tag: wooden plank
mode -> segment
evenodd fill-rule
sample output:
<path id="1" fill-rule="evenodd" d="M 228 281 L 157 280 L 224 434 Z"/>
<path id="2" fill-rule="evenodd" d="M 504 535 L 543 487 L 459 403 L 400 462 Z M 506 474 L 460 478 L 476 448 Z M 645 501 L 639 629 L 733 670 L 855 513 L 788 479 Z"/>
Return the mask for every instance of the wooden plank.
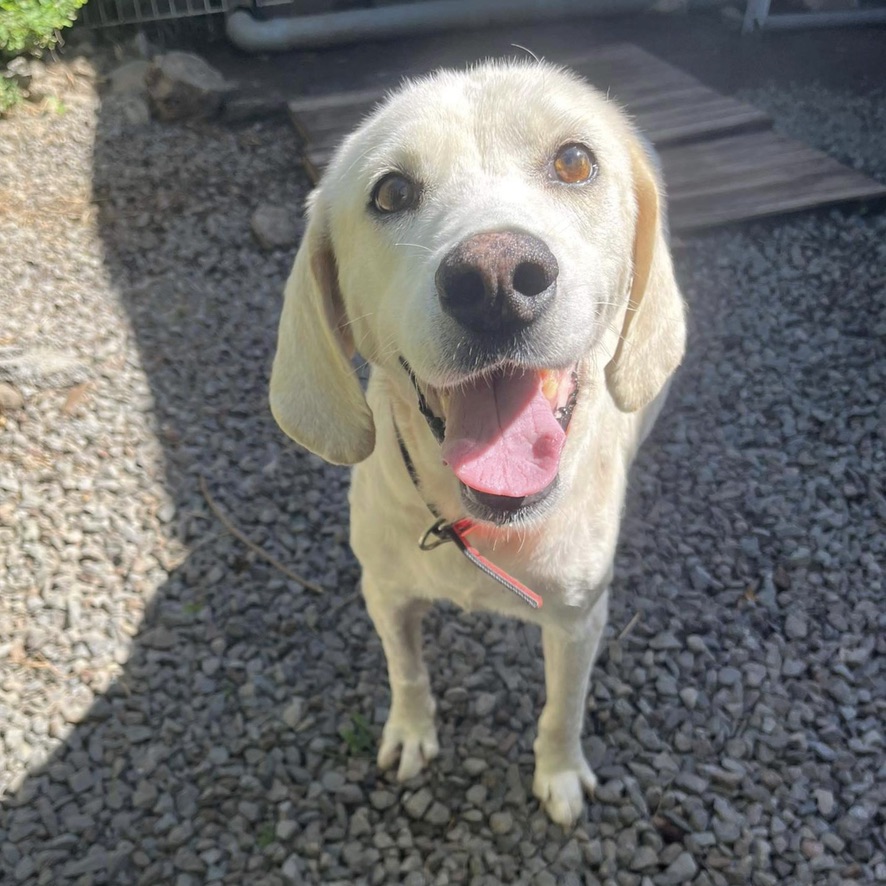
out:
<path id="1" fill-rule="evenodd" d="M 600 51 L 567 60 L 566 64 L 627 108 L 642 130 L 658 145 L 668 144 L 736 131 L 770 128 L 773 121 L 768 114 L 746 103 L 715 92 L 687 73 L 632 44 L 617 44 L 607 52 Z"/>
<path id="2" fill-rule="evenodd" d="M 847 167 L 825 154 L 775 131 L 768 131 L 728 136 L 703 142 L 666 148 L 660 152 L 666 179 L 675 192 L 707 184 L 715 185 L 719 181 L 736 181 L 748 186 L 764 175 L 779 174 L 790 180 L 792 170 L 818 169 L 821 175 L 830 180 L 838 176 L 858 181 L 870 181 L 867 177 Z"/>
<path id="3" fill-rule="evenodd" d="M 678 190 L 714 184 L 726 178 L 747 180 L 761 174 L 766 170 L 790 170 L 809 163 L 820 163 L 823 155 L 799 142 L 782 138 L 775 142 L 767 138 L 753 138 L 733 136 L 706 142 L 704 151 L 695 150 L 690 153 L 685 146 L 664 149 L 660 153 L 669 188 Z"/>
<path id="4" fill-rule="evenodd" d="M 631 112 L 634 114 L 659 108 L 665 102 L 678 108 L 689 107 L 699 102 L 719 101 L 726 98 L 699 84 L 694 84 L 687 87 L 682 86 L 669 89 L 664 89 L 631 95 L 629 90 L 624 90 L 615 100 L 630 105 Z"/>
<path id="5" fill-rule="evenodd" d="M 681 198 L 702 194 L 712 194 L 767 184 L 789 181 L 808 171 L 814 172 L 822 168 L 821 158 L 801 154 L 796 156 L 794 165 L 781 164 L 750 167 L 744 169 L 733 167 L 718 167 L 714 164 L 709 164 L 706 168 L 700 169 L 697 177 L 688 176 L 681 178 L 671 174 L 666 161 L 664 166 L 668 192 Z"/>
<path id="6" fill-rule="evenodd" d="M 668 189 L 672 228 L 678 233 L 843 202 L 886 197 L 886 187 L 842 165 L 826 155 L 771 130 L 771 118 L 755 108 L 712 91 L 687 74 L 633 46 L 626 44 L 599 49 L 566 63 L 626 106 L 643 130 L 660 149 Z M 385 93 L 378 88 L 292 102 L 289 108 L 306 136 L 305 165 L 315 181 L 339 141 Z"/>
<path id="7" fill-rule="evenodd" d="M 726 134 L 770 129 L 771 117 L 754 109 L 747 110 L 711 100 L 701 101 L 689 108 L 676 108 L 665 105 L 648 111 L 636 111 L 628 104 L 628 111 L 632 112 L 639 127 L 658 148 L 721 136 Z"/>
<path id="8" fill-rule="evenodd" d="M 818 190 L 814 198 L 797 192 L 795 183 L 790 183 L 777 190 L 769 188 L 763 194 L 758 190 L 751 190 L 744 194 L 731 195 L 728 200 L 720 196 L 708 197 L 672 204 L 670 212 L 671 226 L 676 233 L 685 234 L 762 218 L 787 215 L 802 211 L 831 206 L 859 203 L 886 198 L 886 189 L 874 189 L 868 186 L 855 188 L 835 183 L 833 187 L 823 187 Z"/>
<path id="9" fill-rule="evenodd" d="M 823 166 L 817 169 L 807 168 L 791 178 L 786 176 L 776 181 L 732 182 L 717 188 L 684 195 L 678 192 L 672 196 L 670 204 L 676 216 L 690 208 L 696 214 L 703 209 L 713 217 L 736 220 L 827 204 L 840 199 L 852 201 L 886 196 L 886 187 L 862 176 L 843 174 L 842 169 L 834 170 L 832 175 L 823 174 Z"/>
<path id="10" fill-rule="evenodd" d="M 694 102 L 688 98 L 682 106 L 667 103 L 667 96 L 662 96 L 660 106 L 638 110 L 628 105 L 628 110 L 634 117 L 639 127 L 656 146 L 660 147 L 737 132 L 769 129 L 772 119 L 755 109 L 737 107 L 708 90 L 708 97 L 700 96 Z M 371 105 L 334 113 L 326 112 L 310 116 L 307 121 L 297 118 L 294 122 L 299 128 L 304 142 L 310 145 L 312 151 L 325 150 L 330 152 L 360 121 L 369 112 Z"/>
<path id="11" fill-rule="evenodd" d="M 747 104 L 714 92 L 689 75 L 631 44 L 618 44 L 563 61 L 564 66 L 571 67 L 599 88 L 624 104 L 650 139 L 657 144 L 668 144 L 736 131 L 765 128 L 771 125 L 771 118 L 763 112 Z M 290 114 L 303 139 L 314 147 L 331 148 L 362 119 L 385 94 L 385 88 L 377 87 L 318 97 L 296 99 L 289 103 Z"/>
<path id="12" fill-rule="evenodd" d="M 841 203 L 886 198 L 886 186 L 841 164 L 829 156 L 775 132 L 770 131 L 727 137 L 689 146 L 677 147 L 661 152 L 665 179 L 668 185 L 671 221 L 675 231 L 684 232 Z"/>
<path id="13" fill-rule="evenodd" d="M 710 159 L 712 155 L 710 143 L 715 140 L 717 144 L 715 155 L 719 165 L 726 161 L 738 163 L 749 157 L 756 157 L 758 162 L 777 160 L 787 151 L 812 151 L 816 150 L 780 133 L 771 130 L 763 133 L 743 133 L 708 141 L 682 145 L 676 148 L 665 148 L 660 152 L 663 156 L 672 155 L 680 158 L 682 164 L 691 168 Z"/>
<path id="14" fill-rule="evenodd" d="M 814 197 L 819 190 L 832 188 L 844 183 L 852 187 L 857 180 L 856 176 L 841 176 L 828 164 L 824 164 L 820 157 L 806 159 L 791 168 L 785 166 L 759 169 L 753 176 L 725 176 L 683 185 L 670 191 L 676 201 L 685 203 L 691 200 L 723 198 L 727 202 L 731 200 L 731 195 L 755 192 L 765 192 L 783 185 L 789 185 L 796 188 L 803 187 L 807 195 Z"/>
<path id="15" fill-rule="evenodd" d="M 386 90 L 382 87 L 375 87 L 365 89 L 324 94 L 317 96 L 308 96 L 290 100 L 288 104 L 290 112 L 307 114 L 317 110 L 332 109 L 371 103 L 382 97 Z"/>
<path id="16" fill-rule="evenodd" d="M 660 96 L 658 105 L 649 104 L 644 109 L 627 105 L 628 112 L 632 114 L 641 130 L 658 146 L 666 145 L 734 132 L 770 128 L 771 117 L 749 106 L 744 107 L 704 89 L 701 95 L 696 91 L 685 93 L 682 103 L 670 102 L 667 94 Z M 372 104 L 333 110 L 326 110 L 306 115 L 297 115 L 293 121 L 302 134 L 303 140 L 310 143 L 313 148 L 332 148 L 354 128 L 371 109 Z"/>
<path id="17" fill-rule="evenodd" d="M 315 182 L 319 180 L 319 176 L 323 171 L 331 158 L 331 149 L 323 148 L 306 150 L 303 155 L 304 159 L 317 173 L 317 177 L 311 176 Z"/>
<path id="18" fill-rule="evenodd" d="M 290 112 L 291 120 L 305 141 L 314 144 L 318 143 L 333 144 L 339 141 L 354 128 L 375 107 L 376 101 L 365 104 L 345 107 L 337 109 L 319 111 L 307 114 Z"/>

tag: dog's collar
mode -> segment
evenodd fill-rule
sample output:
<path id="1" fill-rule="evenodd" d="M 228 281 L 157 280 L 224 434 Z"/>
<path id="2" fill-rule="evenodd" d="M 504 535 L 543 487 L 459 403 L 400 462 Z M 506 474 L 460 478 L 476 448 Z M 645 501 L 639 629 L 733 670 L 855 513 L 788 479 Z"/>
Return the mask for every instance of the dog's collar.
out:
<path id="1" fill-rule="evenodd" d="M 397 425 L 396 420 L 392 415 L 393 424 L 402 459 L 413 484 L 435 521 L 424 533 L 417 544 L 422 551 L 429 551 L 452 541 L 459 550 L 472 564 L 486 575 L 499 583 L 533 609 L 540 609 L 544 603 L 542 597 L 481 555 L 467 540 L 467 536 L 477 528 L 477 523 L 467 517 L 454 521 L 447 521 L 425 497 L 422 492 L 416 468 Z M 433 431 L 432 419 L 445 427 L 442 420 L 421 408 L 427 406 L 408 365 L 402 361 L 419 393 L 420 407 Z"/>
<path id="2" fill-rule="evenodd" d="M 417 394 L 419 410 L 426 420 L 431 431 L 439 444 L 443 443 L 446 428 L 445 421 L 434 413 L 430 407 L 425 396 L 409 363 L 401 356 L 398 361 L 408 376 Z M 404 451 L 402 443 L 401 439 L 401 450 Z M 413 474 L 413 482 L 417 480 Z"/>

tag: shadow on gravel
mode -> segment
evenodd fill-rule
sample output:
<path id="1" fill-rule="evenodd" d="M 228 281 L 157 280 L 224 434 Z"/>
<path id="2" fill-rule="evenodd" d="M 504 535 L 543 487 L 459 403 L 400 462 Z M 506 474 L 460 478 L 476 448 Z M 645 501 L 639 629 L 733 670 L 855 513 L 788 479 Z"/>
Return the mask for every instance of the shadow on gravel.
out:
<path id="1" fill-rule="evenodd" d="M 259 251 L 250 231 L 250 217 L 259 200 L 300 208 L 307 183 L 295 161 L 295 137 L 290 127 L 276 124 L 246 128 L 128 126 L 118 114 L 102 114 L 95 141 L 94 186 L 107 271 L 131 320 L 132 335 L 128 350 L 146 373 L 171 502 L 149 526 L 131 528 L 144 536 L 143 580 L 158 586 L 121 677 L 73 729 L 62 752 L 24 784 L 5 823 L 11 842 L 28 847 L 35 864 L 17 868 L 27 882 L 194 883 L 226 877 L 232 883 L 283 882 L 279 872 L 292 847 L 275 841 L 275 825 L 304 797 L 321 760 L 337 771 L 348 759 L 337 729 L 362 712 L 371 723 L 375 706 L 383 703 L 380 652 L 355 596 L 357 572 L 346 543 L 346 475 L 295 451 L 276 428 L 267 409 L 266 385 L 284 281 L 293 255 Z M 202 477 L 219 505 L 264 548 L 331 589 L 326 599 L 315 597 L 261 561 L 228 534 L 210 511 L 199 488 Z M 179 538 L 191 551 L 182 563 L 165 554 L 164 535 Z"/>
<path id="2" fill-rule="evenodd" d="M 701 238 L 677 262 L 694 315 L 690 353 L 666 411 L 635 467 L 616 575 L 609 644 L 596 671 L 586 747 L 606 790 L 570 835 L 547 823 L 531 796 L 531 743 L 544 692 L 537 633 L 514 623 L 442 609 L 428 620 L 428 655 L 440 705 L 441 758 L 405 790 L 377 772 L 372 757 L 388 702 L 383 657 L 356 591 L 358 572 L 347 545 L 346 474 L 296 450 L 275 427 L 266 407 L 266 384 L 289 253 L 261 253 L 250 235 L 250 214 L 262 199 L 294 208 L 305 198 L 306 180 L 294 162 L 296 138 L 286 125 L 132 127 L 105 116 L 96 137 L 94 182 L 108 269 L 131 320 L 134 349 L 148 377 L 173 509 L 161 516 L 190 551 L 181 562 L 168 562 L 157 542 L 147 572 L 159 585 L 121 678 L 94 705 L 50 764 L 27 780 L 7 817 L 7 831 L 29 846 L 35 867 L 27 882 L 153 884 L 325 882 L 509 882 L 546 869 L 536 882 L 585 882 L 576 871 L 603 879 L 635 862 L 638 844 L 652 849 L 651 873 L 689 853 L 684 869 L 729 872 L 729 882 L 749 882 L 753 870 L 790 882 L 799 856 L 775 868 L 754 823 L 775 813 L 835 821 L 861 793 L 842 794 L 829 764 L 847 758 L 836 698 L 870 718 L 874 703 L 827 661 L 877 623 L 862 597 L 846 604 L 845 576 L 870 540 L 848 531 L 854 520 L 870 525 L 864 472 L 871 460 L 870 404 L 863 394 L 847 415 L 849 438 L 833 436 L 833 401 L 813 379 L 819 355 L 845 348 L 843 371 L 864 371 L 867 344 L 824 332 L 819 317 L 839 293 L 808 309 L 801 280 L 774 282 L 773 257 L 762 245 L 773 229 Z M 262 561 L 226 532 L 201 495 L 200 477 L 229 518 L 266 551 L 331 589 L 319 598 Z M 808 499 L 803 466 L 810 460 L 824 469 L 842 464 L 835 500 Z M 874 851 L 875 834 L 845 832 L 860 873 Z M 802 250 L 827 245 L 841 259 L 839 232 L 819 242 L 802 227 Z M 715 816 L 719 853 L 686 834 L 710 831 Z M 831 791 L 833 810 L 817 813 L 814 788 Z M 678 770 L 696 777 L 672 789 Z M 785 621 L 793 613 L 801 619 L 785 637 Z M 757 294 L 740 290 L 741 280 L 754 280 Z M 791 774 L 809 785 L 795 794 Z"/>

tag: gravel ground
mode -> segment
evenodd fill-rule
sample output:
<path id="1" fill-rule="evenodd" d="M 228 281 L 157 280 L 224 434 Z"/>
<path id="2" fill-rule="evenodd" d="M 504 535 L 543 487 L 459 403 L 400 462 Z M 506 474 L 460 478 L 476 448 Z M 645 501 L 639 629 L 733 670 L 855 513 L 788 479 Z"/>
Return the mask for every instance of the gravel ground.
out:
<path id="1" fill-rule="evenodd" d="M 377 771 L 372 758 L 389 703 L 380 646 L 356 592 L 357 568 L 346 542 L 346 474 L 294 449 L 267 415 L 265 388 L 289 252 L 262 253 L 250 234 L 250 214 L 261 200 L 294 207 L 306 192 L 290 129 L 279 123 L 232 129 L 131 124 L 122 105 L 98 100 L 91 66 L 78 60 L 51 72 L 58 101 L 0 124 L 0 350 L 52 348 L 56 366 L 19 385 L 26 406 L 0 417 L 0 881 L 54 884 L 501 883 L 570 884 L 860 884 L 886 882 L 886 613 L 883 606 L 886 217 L 857 211 L 819 213 L 690 238 L 677 263 L 694 318 L 689 353 L 666 412 L 636 465 L 617 567 L 608 640 L 592 681 L 586 747 L 602 784 L 597 800 L 569 833 L 549 823 L 531 795 L 532 739 L 544 692 L 538 632 L 514 623 L 441 607 L 427 622 L 429 664 L 439 701 L 441 756 L 428 771 L 404 787 Z M 818 88 L 773 86 L 744 96 L 776 113 L 779 125 L 886 178 L 886 119 L 881 96 L 849 97 Z M 329 589 L 322 597 L 299 586 L 230 537 L 206 503 L 200 478 L 224 512 L 265 550 Z"/>

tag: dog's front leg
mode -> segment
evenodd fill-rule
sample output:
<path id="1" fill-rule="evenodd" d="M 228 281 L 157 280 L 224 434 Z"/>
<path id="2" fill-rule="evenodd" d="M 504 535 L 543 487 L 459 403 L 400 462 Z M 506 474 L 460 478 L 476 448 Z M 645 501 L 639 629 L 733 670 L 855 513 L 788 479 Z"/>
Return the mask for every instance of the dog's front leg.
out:
<path id="1" fill-rule="evenodd" d="M 596 778 L 585 758 L 581 743 L 581 737 L 590 675 L 606 621 L 608 598 L 607 590 L 578 630 L 572 625 L 568 632 L 553 625 L 545 625 L 542 634 L 545 670 L 546 702 L 539 721 L 538 736 L 534 744 L 536 763 L 533 790 L 553 821 L 565 827 L 574 824 L 583 807 L 583 792 L 594 793 Z"/>
<path id="2" fill-rule="evenodd" d="M 364 574 L 363 590 L 370 616 L 381 639 L 387 663 L 391 693 L 391 708 L 384 729 L 377 759 L 378 766 L 384 770 L 393 766 L 399 754 L 398 780 L 403 781 L 416 775 L 439 751 L 434 715 L 436 706 L 431 693 L 429 676 L 422 657 L 421 622 L 429 604 L 413 598 L 403 603 L 393 603 L 389 594 L 379 594 Z"/>

